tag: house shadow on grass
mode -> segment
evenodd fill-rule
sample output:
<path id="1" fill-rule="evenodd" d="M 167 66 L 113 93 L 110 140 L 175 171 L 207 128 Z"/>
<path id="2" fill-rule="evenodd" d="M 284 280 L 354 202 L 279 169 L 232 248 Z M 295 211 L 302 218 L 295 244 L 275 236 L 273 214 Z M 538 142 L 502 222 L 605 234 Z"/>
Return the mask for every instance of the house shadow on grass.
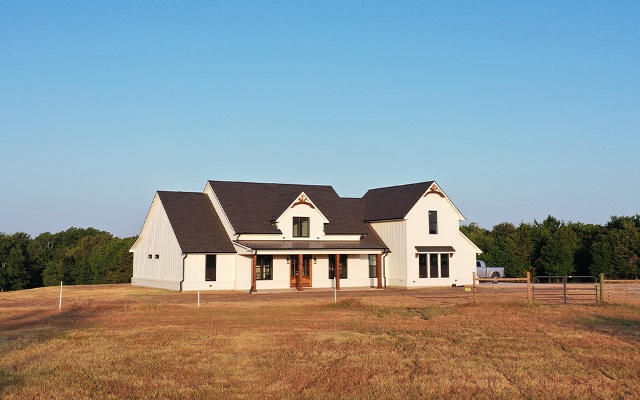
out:
<path id="1" fill-rule="evenodd" d="M 591 316 L 578 319 L 577 323 L 584 329 L 594 332 L 610 335 L 626 341 L 640 343 L 640 319 L 610 316 L 605 316 L 600 315 L 596 316 Z"/>
<path id="2" fill-rule="evenodd" d="M 19 354 L 27 347 L 44 345 L 48 342 L 65 335 L 72 330 L 92 326 L 92 322 L 95 312 L 86 307 L 71 306 L 61 311 L 50 311 L 33 309 L 13 310 L 0 316 L 0 353 L 3 357 L 0 361 L 0 398 L 5 389 L 11 386 L 21 385 L 23 379 L 20 372 L 24 366 L 32 362 L 23 360 Z"/>

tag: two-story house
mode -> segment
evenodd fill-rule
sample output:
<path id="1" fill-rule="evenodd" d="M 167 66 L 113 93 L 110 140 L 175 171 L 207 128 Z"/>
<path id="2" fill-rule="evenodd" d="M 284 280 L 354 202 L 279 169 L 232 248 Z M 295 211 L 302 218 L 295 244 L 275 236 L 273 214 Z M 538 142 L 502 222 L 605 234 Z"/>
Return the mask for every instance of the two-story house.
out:
<path id="1" fill-rule="evenodd" d="M 434 181 L 369 190 L 362 198 L 341 198 L 331 186 L 217 181 L 208 181 L 203 193 L 157 191 L 138 239 L 131 249 L 134 255 L 132 284 L 178 290 L 258 290 L 291 288 L 374 287 L 397 286 L 402 287 L 443 286 L 471 284 L 476 255 L 480 250 L 459 231 L 459 222 L 465 218 Z"/>

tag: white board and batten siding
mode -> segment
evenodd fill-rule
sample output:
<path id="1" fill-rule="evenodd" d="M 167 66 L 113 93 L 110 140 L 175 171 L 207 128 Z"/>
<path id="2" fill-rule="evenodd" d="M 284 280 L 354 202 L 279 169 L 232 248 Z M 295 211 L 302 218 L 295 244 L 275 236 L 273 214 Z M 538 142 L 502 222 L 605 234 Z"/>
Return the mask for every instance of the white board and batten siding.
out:
<path id="1" fill-rule="evenodd" d="M 180 282 L 182 278 L 183 256 L 179 245 L 159 196 L 156 194 L 153 201 L 146 219 L 140 236 L 132 248 L 134 255 L 133 276 L 131 281 L 133 285 L 147 286 L 175 290 L 180 290 Z"/>
<path id="2" fill-rule="evenodd" d="M 400 220 L 398 221 L 391 221 L 371 222 L 370 224 L 376 232 L 387 245 L 391 252 L 387 254 L 384 263 L 385 268 L 384 272 L 388 286 L 394 286 L 407 287 L 407 233 L 406 220 Z"/>
<path id="3" fill-rule="evenodd" d="M 406 217 L 407 239 L 406 256 L 408 263 L 406 267 L 407 275 L 407 286 L 438 286 L 467 285 L 472 283 L 472 273 L 475 269 L 475 247 L 464 236 L 459 229 L 460 221 L 465 219 L 448 198 L 433 193 L 421 198 L 408 213 Z M 419 278 L 419 259 L 415 246 L 451 246 L 456 250 L 449 259 L 449 278 Z M 437 234 L 429 234 L 429 211 L 437 211 Z"/>
<path id="4" fill-rule="evenodd" d="M 251 284 L 247 277 L 250 277 L 250 265 L 242 265 L 236 266 L 237 259 L 247 257 L 240 257 L 233 254 L 216 254 L 216 281 L 206 281 L 206 254 L 189 254 L 185 257 L 184 276 L 184 281 L 181 289 L 185 291 L 204 290 L 249 290 Z M 245 276 L 239 276 L 245 268 Z"/>

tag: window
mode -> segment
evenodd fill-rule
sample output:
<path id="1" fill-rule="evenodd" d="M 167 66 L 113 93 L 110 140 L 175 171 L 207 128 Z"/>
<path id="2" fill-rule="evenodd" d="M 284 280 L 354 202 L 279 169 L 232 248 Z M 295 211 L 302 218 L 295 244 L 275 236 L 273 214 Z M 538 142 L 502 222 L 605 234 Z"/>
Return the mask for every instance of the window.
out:
<path id="1" fill-rule="evenodd" d="M 293 237 L 310 237 L 309 228 L 309 217 L 293 217 Z"/>
<path id="2" fill-rule="evenodd" d="M 149 254 L 148 257 L 148 259 L 152 259 L 152 254 Z"/>
<path id="3" fill-rule="evenodd" d="M 419 278 L 428 278 L 427 259 L 427 254 L 419 254 Z"/>
<path id="4" fill-rule="evenodd" d="M 348 266 L 347 264 L 348 256 L 343 254 L 344 255 L 340 255 L 340 279 L 347 279 L 348 275 Z M 335 276 L 335 267 L 336 255 L 329 255 L 329 279 L 333 279 Z"/>
<path id="5" fill-rule="evenodd" d="M 433 278 L 437 278 L 440 276 L 439 275 L 438 254 L 429 254 L 430 277 Z"/>
<path id="6" fill-rule="evenodd" d="M 449 278 L 450 273 L 449 270 L 450 254 L 436 254 L 431 253 L 427 254 L 419 254 L 419 278 Z"/>
<path id="7" fill-rule="evenodd" d="M 334 279 L 335 277 L 335 260 L 336 256 L 334 255 L 329 255 L 329 271 L 328 269 L 329 274 L 328 278 L 330 279 Z"/>
<path id="8" fill-rule="evenodd" d="M 216 281 L 216 255 L 206 255 L 205 270 L 205 280 L 208 281 Z"/>
<path id="9" fill-rule="evenodd" d="M 441 254 L 440 257 L 441 277 L 444 278 L 448 278 L 449 276 L 449 254 Z"/>
<path id="10" fill-rule="evenodd" d="M 368 256 L 369 262 L 369 278 L 377 278 L 377 255 L 375 254 L 371 254 Z"/>
<path id="11" fill-rule="evenodd" d="M 429 234 L 437 234 L 438 232 L 438 224 L 437 211 L 429 211 Z"/>
<path id="12" fill-rule="evenodd" d="M 256 263 L 256 280 L 273 280 L 273 267 L 272 269 L 273 261 L 273 255 L 258 255 Z"/>
<path id="13" fill-rule="evenodd" d="M 159 259 L 159 254 L 155 254 L 155 259 Z"/>

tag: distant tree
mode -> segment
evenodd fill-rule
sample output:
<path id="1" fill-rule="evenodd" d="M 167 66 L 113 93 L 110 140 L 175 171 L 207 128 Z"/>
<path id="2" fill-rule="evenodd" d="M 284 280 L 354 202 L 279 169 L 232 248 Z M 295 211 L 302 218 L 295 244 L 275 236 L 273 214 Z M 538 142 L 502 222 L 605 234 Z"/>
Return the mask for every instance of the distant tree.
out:
<path id="1" fill-rule="evenodd" d="M 501 223 L 494 226 L 491 235 L 495 246 L 491 250 L 490 265 L 504 266 L 507 275 L 512 276 L 518 275 L 520 268 L 519 262 L 515 254 L 515 244 L 513 239 L 515 235 L 516 229 L 514 225 L 510 223 Z"/>
<path id="2" fill-rule="evenodd" d="M 30 279 L 29 271 L 28 267 L 29 263 L 28 247 L 30 239 L 29 235 L 25 233 L 17 233 L 10 235 L 0 234 L 0 291 L 13 290 L 19 290 L 29 287 Z"/>
<path id="3" fill-rule="evenodd" d="M 534 230 L 532 226 L 524 223 L 521 223 L 513 232 L 510 239 L 513 253 L 512 264 L 508 270 L 506 271 L 508 276 L 517 277 L 525 276 L 527 272 L 535 273 L 533 266 L 533 258 L 535 249 L 534 234 Z"/>
<path id="4" fill-rule="evenodd" d="M 595 275 L 602 273 L 609 277 L 618 278 L 636 278 L 640 273 L 638 260 L 640 257 L 640 229 L 635 218 L 612 217 L 611 221 L 606 225 L 607 229 L 606 232 L 602 233 L 595 239 L 591 249 L 592 258 L 592 262 L 590 266 L 590 272 Z"/>
<path id="5" fill-rule="evenodd" d="M 485 229 L 480 227 L 475 223 L 471 223 L 468 225 L 460 227 L 460 231 L 469 239 L 479 248 L 483 251 L 483 258 L 494 246 L 494 241 L 489 231 Z"/>
<path id="6" fill-rule="evenodd" d="M 45 267 L 54 257 L 56 248 L 56 236 L 48 232 L 47 232 L 41 234 L 34 239 L 31 240 L 28 247 L 30 261 L 29 265 L 30 279 L 30 287 L 40 287 L 44 285 L 43 280 L 43 274 Z"/>
<path id="7" fill-rule="evenodd" d="M 575 255 L 575 260 L 576 274 L 582 276 L 591 275 L 591 266 L 593 262 L 593 255 L 592 253 L 593 245 L 599 235 L 605 231 L 603 227 L 599 225 L 578 223 L 568 223 L 569 227 L 575 232 L 578 238 L 578 243 Z"/>
<path id="8" fill-rule="evenodd" d="M 541 234 L 542 239 L 537 262 L 539 266 L 545 275 L 558 276 L 573 275 L 575 271 L 575 253 L 578 247 L 578 238 L 575 232 L 567 225 L 561 224 L 558 226 L 543 226 Z"/>
<path id="9" fill-rule="evenodd" d="M 123 239 L 115 238 L 96 248 L 89 259 L 89 263 L 93 276 L 93 283 L 125 283 L 130 282 L 132 271 L 133 257 L 129 250 L 137 238 L 132 237 Z"/>
<path id="10" fill-rule="evenodd" d="M 69 276 L 74 284 L 91 284 L 102 283 L 101 279 L 104 274 L 107 266 L 103 263 L 99 264 L 91 262 L 95 255 L 114 238 L 109 232 L 98 232 L 82 238 L 77 244 L 66 252 L 64 257 L 65 267 L 69 272 Z"/>
<path id="11" fill-rule="evenodd" d="M 68 284 L 73 284 L 88 283 L 91 274 L 81 270 L 82 266 L 77 265 L 82 262 L 84 256 L 82 249 L 75 248 L 84 238 L 94 236 L 106 234 L 112 236 L 108 233 L 92 228 L 85 229 L 72 227 L 72 228 L 54 235 L 50 238 L 53 244 L 53 255 L 43 268 L 43 282 L 45 286 L 58 285 L 62 281 Z"/>

